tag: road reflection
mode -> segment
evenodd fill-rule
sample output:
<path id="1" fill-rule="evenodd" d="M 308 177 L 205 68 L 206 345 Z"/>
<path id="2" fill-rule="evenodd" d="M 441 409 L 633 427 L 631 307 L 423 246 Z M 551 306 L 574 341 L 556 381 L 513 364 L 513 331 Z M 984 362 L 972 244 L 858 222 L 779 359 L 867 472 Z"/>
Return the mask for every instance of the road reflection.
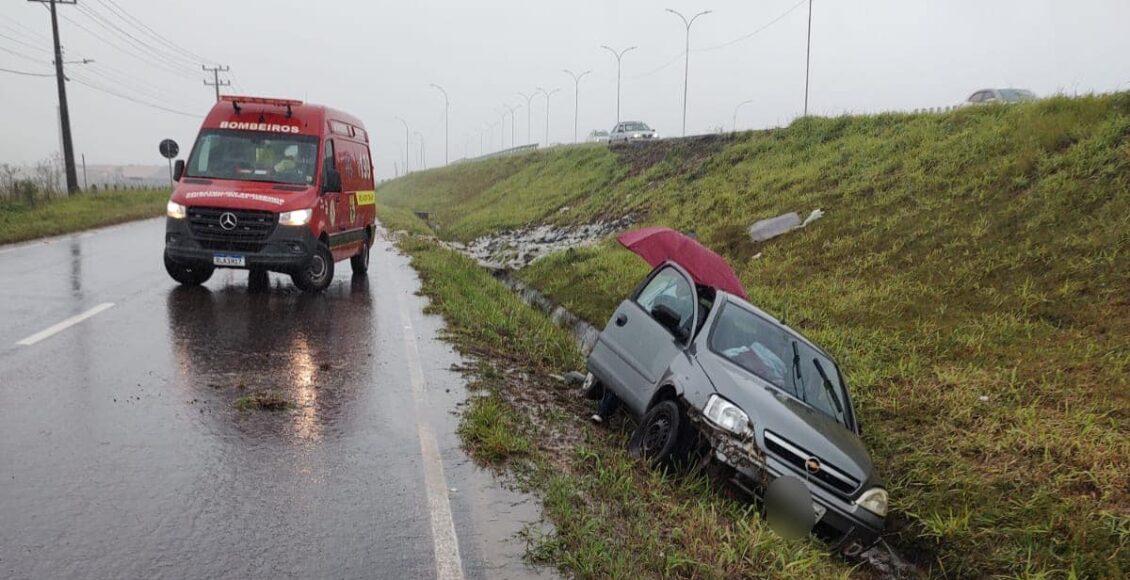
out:
<path id="1" fill-rule="evenodd" d="M 168 293 L 169 330 L 179 377 L 201 414 L 215 418 L 222 429 L 232 426 L 246 433 L 287 435 L 304 440 L 317 440 L 340 433 L 359 399 L 367 396 L 366 386 L 371 384 L 370 359 L 373 347 L 374 309 L 367 278 L 362 276 L 336 282 L 322 295 L 306 295 L 283 283 L 256 293 L 241 285 L 230 285 L 219 289 L 178 287 Z M 294 404 L 295 409 L 275 412 L 261 410 L 241 411 L 234 409 L 239 399 L 257 394 L 277 394 Z"/>

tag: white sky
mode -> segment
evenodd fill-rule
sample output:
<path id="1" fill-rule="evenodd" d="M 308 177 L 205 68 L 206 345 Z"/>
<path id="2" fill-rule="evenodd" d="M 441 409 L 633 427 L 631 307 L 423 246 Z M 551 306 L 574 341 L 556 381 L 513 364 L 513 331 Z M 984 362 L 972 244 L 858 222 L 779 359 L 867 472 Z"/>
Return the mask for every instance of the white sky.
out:
<path id="1" fill-rule="evenodd" d="M 615 59 L 599 45 L 640 47 L 624 57 L 622 119 L 647 121 L 663 135 L 678 135 L 681 129 L 684 28 L 664 7 L 691 13 L 712 8 L 693 27 L 687 133 L 699 133 L 730 125 L 735 105 L 749 98 L 737 121 L 743 129 L 787 124 L 802 111 L 807 7 L 794 0 L 725 0 L 652 2 L 645 0 L 481 0 L 474 2 L 355 0 L 79 0 L 80 6 L 59 6 L 66 59 L 93 58 L 94 64 L 68 66 L 68 73 L 127 95 L 194 115 L 183 116 L 137 105 L 72 82 L 68 86 L 76 154 L 85 153 L 88 163 L 162 163 L 156 144 L 166 136 L 177 140 L 186 154 L 214 97 L 195 61 L 160 44 L 114 12 L 116 6 L 189 51 L 231 66 L 232 88 L 243 94 L 300 98 L 340 108 L 361 117 L 369 128 L 379 178 L 392 177 L 394 161 L 403 159 L 404 128 L 394 117 L 403 116 L 424 138 L 429 166 L 443 161 L 443 99 L 430 83 L 443 85 L 451 96 L 451 159 L 478 154 L 480 139 L 498 149 L 500 110 L 504 103 L 523 106 L 517 114 L 519 142 L 527 142 L 525 101 L 516 92 L 560 88 L 551 100 L 551 142 L 568 142 L 573 136 L 573 82 L 561 69 L 593 70 L 581 83 L 579 136 L 615 122 Z M 827 115 L 953 105 L 978 88 L 1016 86 L 1047 94 L 1130 89 L 1130 3 L 1126 0 L 814 0 L 810 112 Z M 0 136 L 0 162 L 26 163 L 45 157 L 58 149 L 55 79 L 0 74 L 0 110 L 6 116 Z M 50 73 L 50 25 L 47 11 L 40 4 L 9 0 L 0 5 L 0 68 Z M 533 100 L 532 140 L 544 141 L 545 98 Z M 722 49 L 695 52 L 751 33 L 795 7 L 786 17 L 753 37 Z M 142 51 L 102 25 L 92 12 L 151 46 Z"/>

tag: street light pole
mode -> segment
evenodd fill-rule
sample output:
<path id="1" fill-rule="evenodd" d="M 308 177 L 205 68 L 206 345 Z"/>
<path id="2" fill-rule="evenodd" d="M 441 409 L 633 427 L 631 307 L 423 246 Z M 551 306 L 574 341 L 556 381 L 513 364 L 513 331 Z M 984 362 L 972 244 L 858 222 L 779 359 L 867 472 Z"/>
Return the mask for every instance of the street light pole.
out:
<path id="1" fill-rule="evenodd" d="M 423 136 L 420 132 L 416 131 L 414 135 L 419 141 L 418 165 L 420 169 L 425 170 L 427 169 L 426 163 L 425 152 L 425 141 Z"/>
<path id="2" fill-rule="evenodd" d="M 574 127 L 574 143 L 576 143 L 578 139 L 579 98 L 579 81 L 585 76 L 591 73 L 591 70 L 587 70 L 578 75 L 568 69 L 564 69 L 564 72 L 571 76 L 575 83 L 575 104 Z"/>
<path id="3" fill-rule="evenodd" d="M 686 117 L 689 73 L 690 35 L 690 29 L 696 19 L 712 12 L 709 10 L 698 13 L 688 20 L 687 18 L 677 11 L 668 8 L 667 11 L 679 17 L 685 25 L 686 30 L 685 61 L 684 91 L 683 108 L 683 122 L 682 133 L 685 138 L 686 135 Z"/>
<path id="4" fill-rule="evenodd" d="M 517 107 L 512 107 L 507 104 L 503 105 L 510 111 L 511 117 L 511 123 L 512 135 L 511 146 L 516 148 L 516 111 L 521 108 L 520 103 Z"/>
<path id="5" fill-rule="evenodd" d="M 554 94 L 560 91 L 560 89 L 554 89 L 548 92 L 544 89 L 539 87 L 537 91 L 545 95 L 546 99 L 546 129 L 545 133 L 546 147 L 549 147 L 549 130 L 550 108 L 550 97 Z"/>
<path id="6" fill-rule="evenodd" d="M 737 117 L 739 109 L 744 105 L 749 104 L 753 102 L 752 100 L 747 100 L 738 104 L 735 108 L 733 118 L 733 131 L 737 133 Z"/>
<path id="7" fill-rule="evenodd" d="M 602 45 L 602 47 L 610 52 L 615 56 L 617 63 L 617 88 L 616 111 L 616 123 L 619 124 L 620 120 L 620 107 L 621 85 L 621 61 L 624 54 L 637 48 L 635 45 L 618 52 L 614 49 L 606 45 Z"/>
<path id="8" fill-rule="evenodd" d="M 532 109 L 531 104 L 532 98 L 536 96 L 537 92 L 532 93 L 528 96 L 522 92 L 519 91 L 517 94 L 525 99 L 527 103 L 527 142 L 531 142 L 532 139 L 531 134 L 531 115 Z"/>
<path id="9" fill-rule="evenodd" d="M 812 14 L 812 0 L 809 0 L 808 26 L 806 52 L 806 72 L 805 89 L 804 112 L 804 116 L 807 116 L 808 112 L 809 88 L 809 76 L 810 64 L 811 42 Z"/>
<path id="10" fill-rule="evenodd" d="M 404 125 L 405 131 L 405 175 L 407 175 L 410 171 L 409 157 L 411 148 L 409 143 L 410 139 L 410 132 L 408 124 L 402 117 L 394 117 Z"/>
<path id="11" fill-rule="evenodd" d="M 432 83 L 430 86 L 438 90 L 443 94 L 445 101 L 444 117 L 445 121 L 445 164 L 446 166 L 449 162 L 449 100 L 447 92 L 439 85 Z"/>

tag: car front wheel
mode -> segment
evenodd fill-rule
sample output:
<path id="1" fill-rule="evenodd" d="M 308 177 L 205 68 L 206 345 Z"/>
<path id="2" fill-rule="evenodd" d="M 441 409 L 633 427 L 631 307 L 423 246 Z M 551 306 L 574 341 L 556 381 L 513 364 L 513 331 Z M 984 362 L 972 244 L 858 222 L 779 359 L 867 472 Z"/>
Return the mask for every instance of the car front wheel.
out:
<path id="1" fill-rule="evenodd" d="M 326 244 L 322 242 L 318 242 L 313 255 L 308 265 L 302 269 L 292 274 L 292 280 L 297 287 L 305 292 L 316 293 L 325 290 L 332 281 L 334 274 L 334 260 L 331 252 Z"/>
<path id="2" fill-rule="evenodd" d="M 658 403 L 646 413 L 629 441 L 629 452 L 634 458 L 646 460 L 651 467 L 678 465 L 686 459 L 689 446 L 691 428 L 683 411 L 675 401 L 666 400 Z"/>
<path id="3" fill-rule="evenodd" d="M 212 275 L 214 271 L 214 267 L 209 265 L 187 264 L 183 264 L 173 261 L 166 252 L 164 256 L 164 264 L 167 272 L 174 280 L 183 285 L 190 286 L 197 286 L 202 284 L 208 280 Z"/>

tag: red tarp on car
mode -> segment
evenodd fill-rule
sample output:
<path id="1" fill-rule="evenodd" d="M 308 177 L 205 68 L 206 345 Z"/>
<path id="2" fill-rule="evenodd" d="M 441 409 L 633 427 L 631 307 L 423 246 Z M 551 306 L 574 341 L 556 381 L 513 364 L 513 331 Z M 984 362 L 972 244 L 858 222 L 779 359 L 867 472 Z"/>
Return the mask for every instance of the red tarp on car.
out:
<path id="1" fill-rule="evenodd" d="M 697 284 L 713 287 L 741 297 L 748 300 L 748 295 L 733 270 L 723 258 L 686 235 L 668 228 L 653 227 L 634 230 L 620 235 L 617 240 L 626 248 L 645 259 L 653 268 L 667 261 L 675 262 L 689 273 Z"/>

